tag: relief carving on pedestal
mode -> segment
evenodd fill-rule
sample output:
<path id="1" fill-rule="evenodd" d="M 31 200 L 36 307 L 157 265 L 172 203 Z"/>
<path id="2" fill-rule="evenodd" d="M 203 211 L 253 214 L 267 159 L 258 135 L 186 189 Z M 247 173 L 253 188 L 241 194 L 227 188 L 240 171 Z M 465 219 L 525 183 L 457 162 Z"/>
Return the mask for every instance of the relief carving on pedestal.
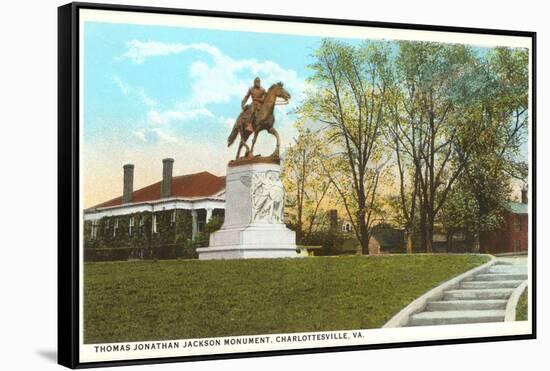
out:
<path id="1" fill-rule="evenodd" d="M 252 199 L 252 207 L 251 222 L 282 224 L 284 220 L 284 188 L 277 171 L 267 171 L 265 172 L 255 173 L 250 180 L 251 193 Z"/>

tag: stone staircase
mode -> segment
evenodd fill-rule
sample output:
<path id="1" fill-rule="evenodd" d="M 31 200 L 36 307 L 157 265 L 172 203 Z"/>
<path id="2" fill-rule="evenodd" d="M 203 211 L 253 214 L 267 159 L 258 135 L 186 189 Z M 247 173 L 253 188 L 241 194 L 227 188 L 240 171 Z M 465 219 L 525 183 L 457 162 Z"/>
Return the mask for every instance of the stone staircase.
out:
<path id="1" fill-rule="evenodd" d="M 460 282 L 458 287 L 444 292 L 441 298 L 433 301 L 428 301 L 424 310 L 411 316 L 406 326 L 421 326 L 493 322 L 500 322 L 504 321 L 507 302 L 514 289 L 527 279 L 527 267 L 523 264 L 513 264 L 502 262 L 498 262 L 485 272 L 473 276 Z"/>

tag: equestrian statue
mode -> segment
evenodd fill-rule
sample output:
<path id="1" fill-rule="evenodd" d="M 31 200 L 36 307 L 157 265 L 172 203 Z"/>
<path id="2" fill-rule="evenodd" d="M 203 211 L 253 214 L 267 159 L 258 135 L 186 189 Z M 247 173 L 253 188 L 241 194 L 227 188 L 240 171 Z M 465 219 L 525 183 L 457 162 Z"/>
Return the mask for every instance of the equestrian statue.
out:
<path id="1" fill-rule="evenodd" d="M 228 147 L 232 145 L 237 137 L 240 136 L 240 141 L 237 152 L 236 159 L 254 157 L 254 148 L 259 132 L 264 130 L 276 137 L 276 148 L 270 157 L 279 158 L 280 139 L 278 133 L 274 127 L 275 120 L 274 111 L 275 105 L 283 104 L 287 104 L 292 96 L 284 89 L 282 82 L 275 83 L 266 91 L 261 85 L 260 77 L 256 77 L 253 86 L 249 88 L 241 103 L 242 110 L 238 117 L 228 138 Z M 252 143 L 250 148 L 246 142 L 252 133 L 253 135 Z M 244 157 L 240 157 L 241 150 L 244 146 L 245 152 Z M 246 104 L 250 97 L 252 100 L 252 104 Z M 282 101 L 277 99 L 281 97 Z"/>

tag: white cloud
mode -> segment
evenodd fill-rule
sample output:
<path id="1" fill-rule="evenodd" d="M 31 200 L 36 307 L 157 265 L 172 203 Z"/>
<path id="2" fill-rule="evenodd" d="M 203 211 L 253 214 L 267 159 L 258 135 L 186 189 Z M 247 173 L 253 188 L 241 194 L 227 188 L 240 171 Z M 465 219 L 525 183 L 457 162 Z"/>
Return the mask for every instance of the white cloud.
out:
<path id="1" fill-rule="evenodd" d="M 242 97 L 252 83 L 251 78 L 259 75 L 265 84 L 271 84 L 282 80 L 291 94 L 295 93 L 297 99 L 304 88 L 304 80 L 298 77 L 296 71 L 284 68 L 272 61 L 258 61 L 254 59 L 235 59 L 224 54 L 215 46 L 204 43 L 194 43 L 190 44 L 132 40 L 126 43 L 127 49 L 118 59 L 129 59 L 134 63 L 141 64 L 148 58 L 153 57 L 173 55 L 190 51 L 203 52 L 211 57 L 211 62 L 197 61 L 192 63 L 189 70 L 189 74 L 192 80 L 192 98 L 187 102 L 188 106 L 202 107 L 210 103 L 227 103 L 234 97 Z M 242 75 L 248 75 L 248 79 L 244 79 Z"/>
<path id="2" fill-rule="evenodd" d="M 143 88 L 135 88 L 125 83 L 118 75 L 114 75 L 112 79 L 113 81 L 118 87 L 123 95 L 129 95 L 131 94 L 137 96 L 142 102 L 144 104 L 148 107 L 155 107 L 159 104 L 154 99 L 150 98 Z"/>
<path id="3" fill-rule="evenodd" d="M 121 80 L 119 76 L 116 75 L 112 77 L 113 81 L 119 88 L 123 95 L 128 95 L 129 91 L 129 89 L 127 85 Z"/>
<path id="4" fill-rule="evenodd" d="M 232 128 L 235 123 L 236 119 L 237 118 L 228 118 L 221 116 L 219 117 L 218 118 L 218 122 L 231 128 Z"/>
<path id="5" fill-rule="evenodd" d="M 162 144 L 171 144 L 179 142 L 183 139 L 170 134 L 166 130 L 156 127 L 158 128 L 146 128 L 140 129 L 134 132 L 134 136 L 141 142 L 151 144 L 159 143 Z"/>
<path id="6" fill-rule="evenodd" d="M 140 64 L 144 62 L 146 58 L 158 56 L 165 56 L 173 54 L 178 54 L 190 50 L 203 51 L 213 55 L 217 53 L 220 53 L 218 49 L 208 44 L 202 43 L 184 44 L 178 43 L 150 42 L 145 42 L 137 40 L 133 40 L 126 43 L 127 51 L 119 58 L 122 59 L 129 58 L 133 63 Z"/>
<path id="7" fill-rule="evenodd" d="M 245 59 L 237 60 L 225 55 L 218 51 L 217 53 L 212 53 L 212 62 L 208 63 L 201 61 L 193 62 L 190 68 L 190 76 L 192 80 L 192 95 L 191 104 L 202 105 L 213 103 L 227 103 L 234 97 L 240 98 L 244 96 L 248 88 L 252 83 L 252 78 L 256 76 L 260 76 L 265 87 L 268 88 L 270 84 L 280 81 L 283 81 L 290 92 L 301 92 L 303 88 L 303 80 L 300 79 L 295 71 L 290 69 L 285 69 L 275 62 L 269 61 L 264 61 L 260 62 L 254 59 Z M 243 75 L 249 75 L 248 79 L 243 78 Z"/>
<path id="8" fill-rule="evenodd" d="M 152 132 L 159 141 L 173 143 L 177 140 L 158 128 L 159 125 L 165 125 L 177 121 L 191 120 L 200 118 L 214 124 L 222 125 L 221 131 L 232 127 L 239 111 L 238 105 L 234 110 L 235 117 L 218 116 L 206 107 L 212 104 L 226 104 L 242 98 L 251 84 L 254 76 L 261 76 L 263 85 L 266 89 L 272 84 L 280 81 L 284 82 L 286 88 L 293 97 L 290 104 L 276 107 L 276 127 L 281 135 L 283 148 L 291 142 L 291 138 L 295 135 L 294 122 L 292 111 L 300 101 L 306 84 L 294 70 L 284 68 L 279 64 L 272 61 L 259 61 L 255 59 L 236 59 L 224 54 L 215 46 L 203 43 L 194 43 L 190 44 L 132 40 L 126 44 L 127 48 L 126 52 L 119 57 L 120 60 L 128 59 L 133 63 L 140 64 L 145 62 L 147 58 L 175 55 L 191 51 L 205 54 L 207 58 L 198 59 L 188 66 L 190 89 L 190 94 L 179 102 L 162 110 L 154 100 L 149 101 L 147 117 L 149 124 L 158 127 L 154 129 L 146 129 L 151 136 Z M 270 135 L 264 134 L 259 137 L 258 149 L 264 148 L 265 153 L 273 149 L 273 139 Z M 142 101 L 147 102 L 145 92 L 140 89 Z"/>
<path id="9" fill-rule="evenodd" d="M 199 117 L 208 118 L 213 118 L 214 114 L 205 108 L 199 108 L 197 109 L 173 109 L 164 111 L 150 110 L 148 113 L 148 119 L 152 124 L 159 125 L 168 123 L 172 121 L 185 121 L 195 119 Z"/>
<path id="10" fill-rule="evenodd" d="M 154 128 L 149 130 L 151 130 L 151 132 L 155 133 L 159 141 L 167 143 L 175 143 L 177 142 L 177 138 L 174 136 L 168 134 L 161 129 L 159 128 Z"/>
<path id="11" fill-rule="evenodd" d="M 146 94 L 145 90 L 141 88 L 136 91 L 136 93 L 141 100 L 146 106 L 151 107 L 155 107 L 158 105 L 157 101 L 151 98 Z"/>
<path id="12" fill-rule="evenodd" d="M 144 131 L 140 130 L 141 131 L 137 131 L 134 133 L 137 138 L 144 142 L 148 142 L 147 141 Z"/>

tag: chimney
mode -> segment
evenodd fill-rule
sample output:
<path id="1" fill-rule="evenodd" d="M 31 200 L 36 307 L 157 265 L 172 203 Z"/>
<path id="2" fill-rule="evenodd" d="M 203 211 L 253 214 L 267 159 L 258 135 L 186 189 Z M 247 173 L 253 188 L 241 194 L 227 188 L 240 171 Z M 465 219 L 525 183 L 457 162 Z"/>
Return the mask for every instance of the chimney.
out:
<path id="1" fill-rule="evenodd" d="M 174 159 L 170 158 L 165 158 L 167 159 L 163 159 L 163 176 L 161 184 L 161 198 L 171 197 L 171 190 L 172 176 Z"/>
<path id="2" fill-rule="evenodd" d="M 134 174 L 134 164 L 125 164 L 123 167 L 123 190 L 122 203 L 128 203 L 132 201 L 133 190 Z"/>
<path id="3" fill-rule="evenodd" d="M 523 187 L 521 190 L 521 203 L 526 204 L 528 204 L 528 192 L 527 187 Z"/>

